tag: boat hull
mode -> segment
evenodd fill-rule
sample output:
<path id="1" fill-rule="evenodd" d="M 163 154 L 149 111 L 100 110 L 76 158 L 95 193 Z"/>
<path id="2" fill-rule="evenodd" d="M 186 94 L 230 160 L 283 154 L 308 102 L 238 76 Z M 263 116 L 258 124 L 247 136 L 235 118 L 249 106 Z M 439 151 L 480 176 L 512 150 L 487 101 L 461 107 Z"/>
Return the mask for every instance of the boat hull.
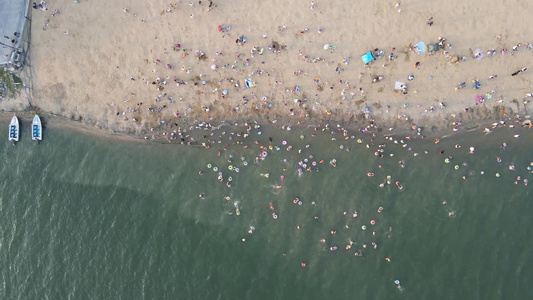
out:
<path id="1" fill-rule="evenodd" d="M 16 116 L 13 116 L 9 126 L 9 141 L 14 142 L 15 142 L 19 141 L 20 129 L 18 119 Z"/>
<path id="2" fill-rule="evenodd" d="M 38 141 L 42 140 L 42 124 L 40 119 L 38 115 L 35 115 L 35 116 L 32 123 L 32 140 L 34 140 Z"/>

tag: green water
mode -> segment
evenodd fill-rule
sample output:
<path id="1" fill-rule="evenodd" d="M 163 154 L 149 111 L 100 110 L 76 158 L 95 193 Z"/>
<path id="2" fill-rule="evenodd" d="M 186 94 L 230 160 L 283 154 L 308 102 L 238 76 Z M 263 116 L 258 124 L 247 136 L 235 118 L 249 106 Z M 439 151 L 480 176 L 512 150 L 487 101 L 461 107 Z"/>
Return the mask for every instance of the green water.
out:
<path id="1" fill-rule="evenodd" d="M 500 129 L 488 135 L 478 132 L 463 133 L 436 143 L 431 140 L 406 141 L 408 147 L 377 136 L 372 146 L 369 135 L 355 134 L 355 139 L 344 140 L 343 135 L 306 130 L 290 132 L 265 128 L 260 136 L 254 130 L 247 139 L 230 135 L 231 127 L 214 132 L 211 140 L 222 141 L 207 150 L 202 147 L 114 141 L 64 129 L 45 129 L 43 141 L 37 145 L 23 134 L 15 148 L 6 141 L 1 143 L 0 246 L 0 298 L 5 299 L 532 299 L 533 293 L 532 240 L 528 230 L 532 223 L 532 174 L 526 169 L 533 160 L 533 137 L 530 131 Z M 268 136 L 280 150 L 269 150 L 265 160 L 253 161 L 261 152 L 260 145 L 269 145 Z M 299 161 L 317 162 L 317 166 L 298 175 Z M 217 179 L 219 173 L 207 168 L 209 163 L 223 171 L 223 183 Z M 379 144 L 386 144 L 383 158 L 374 156 Z M 443 163 L 446 156 L 454 156 L 450 164 Z M 244 150 L 236 141 L 242 141 L 249 146 Z M 469 146 L 475 146 L 475 154 L 468 154 Z M 391 185 L 386 183 L 387 174 L 391 176 Z M 232 176 L 231 189 L 225 185 Z M 292 202 L 297 196 L 303 205 Z M 336 168 L 328 163 L 336 158 Z"/>

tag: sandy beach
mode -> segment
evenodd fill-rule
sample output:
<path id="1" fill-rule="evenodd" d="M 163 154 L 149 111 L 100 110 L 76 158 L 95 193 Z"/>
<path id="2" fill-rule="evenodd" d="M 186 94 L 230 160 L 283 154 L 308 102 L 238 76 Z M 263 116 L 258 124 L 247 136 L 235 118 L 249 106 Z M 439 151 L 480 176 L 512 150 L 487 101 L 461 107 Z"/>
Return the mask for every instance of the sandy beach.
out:
<path id="1" fill-rule="evenodd" d="M 33 108 L 113 131 L 155 138 L 164 133 L 203 122 L 215 125 L 225 122 L 254 121 L 279 125 L 329 123 L 355 127 L 376 126 L 389 130 L 418 130 L 420 134 L 456 131 L 495 121 L 512 119 L 521 122 L 529 118 L 532 107 L 527 94 L 532 92 L 533 66 L 529 65 L 533 58 L 530 13 L 532 6 L 528 1 L 473 1 L 449 0 L 429 3 L 424 1 L 371 1 L 355 4 L 351 1 L 275 1 L 265 2 L 241 1 L 157 1 L 150 3 L 126 1 L 51 0 L 44 4 L 46 10 L 32 9 L 32 24 L 30 70 L 30 97 Z M 418 54 L 415 45 L 421 41 L 428 45 L 441 42 L 440 50 Z M 375 49 L 381 56 L 366 66 L 360 56 Z M 28 100 L 17 104 L 2 102 L 3 110 L 28 109 Z M 407 83 L 407 92 L 394 91 L 395 81 Z M 531 68 L 514 76 L 510 74 L 524 68 Z"/>

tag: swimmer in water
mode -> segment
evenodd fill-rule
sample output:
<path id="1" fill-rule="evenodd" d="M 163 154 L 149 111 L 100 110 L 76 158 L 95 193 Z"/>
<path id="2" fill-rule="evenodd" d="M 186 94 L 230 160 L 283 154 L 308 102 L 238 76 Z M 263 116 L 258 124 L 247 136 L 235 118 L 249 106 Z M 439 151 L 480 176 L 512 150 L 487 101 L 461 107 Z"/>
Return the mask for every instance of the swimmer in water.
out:
<path id="1" fill-rule="evenodd" d="M 403 188 L 403 187 L 398 180 L 397 182 L 396 180 L 396 184 L 398 188 L 398 189 L 402 190 Z"/>

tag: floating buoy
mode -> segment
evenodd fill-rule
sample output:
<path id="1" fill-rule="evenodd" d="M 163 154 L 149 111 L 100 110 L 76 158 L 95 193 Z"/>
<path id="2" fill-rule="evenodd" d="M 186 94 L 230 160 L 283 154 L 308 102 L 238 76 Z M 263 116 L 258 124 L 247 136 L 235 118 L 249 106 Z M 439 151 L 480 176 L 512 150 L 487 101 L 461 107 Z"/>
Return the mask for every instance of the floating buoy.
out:
<path id="1" fill-rule="evenodd" d="M 231 182 L 232 181 L 232 177 L 231 176 L 228 178 L 228 182 Z"/>
<path id="2" fill-rule="evenodd" d="M 211 169 L 212 167 L 212 165 L 211 164 L 207 164 L 207 168 Z"/>
<path id="3" fill-rule="evenodd" d="M 240 170 L 238 167 L 234 169 L 236 173 L 237 171 L 237 174 Z"/>
<path id="4" fill-rule="evenodd" d="M 249 165 L 248 164 L 248 162 L 244 161 L 243 164 L 245 166 Z"/>
<path id="5" fill-rule="evenodd" d="M 216 171 L 214 172 L 218 171 L 218 167 L 214 166 L 216 167 L 213 167 L 213 171 Z"/>
<path id="6" fill-rule="evenodd" d="M 361 228 L 362 230 L 366 230 L 366 226 L 364 224 Z"/>
<path id="7" fill-rule="evenodd" d="M 224 199 L 228 201 L 231 199 L 230 196 L 226 196 Z"/>

